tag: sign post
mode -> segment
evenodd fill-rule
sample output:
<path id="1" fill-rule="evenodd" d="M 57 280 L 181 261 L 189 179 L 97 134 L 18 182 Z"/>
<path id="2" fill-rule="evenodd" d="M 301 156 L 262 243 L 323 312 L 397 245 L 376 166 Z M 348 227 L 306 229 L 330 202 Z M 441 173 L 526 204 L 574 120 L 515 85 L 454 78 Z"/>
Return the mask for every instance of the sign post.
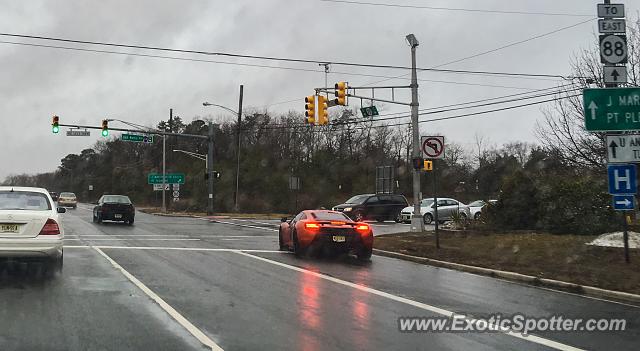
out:
<path id="1" fill-rule="evenodd" d="M 438 208 L 437 185 L 437 173 L 435 170 L 436 160 L 444 158 L 445 152 L 445 141 L 444 136 L 423 136 L 421 139 L 421 147 L 424 159 L 432 160 L 433 179 L 434 209 L 434 218 L 435 234 L 436 248 L 440 249 L 439 236 L 439 225 Z"/>

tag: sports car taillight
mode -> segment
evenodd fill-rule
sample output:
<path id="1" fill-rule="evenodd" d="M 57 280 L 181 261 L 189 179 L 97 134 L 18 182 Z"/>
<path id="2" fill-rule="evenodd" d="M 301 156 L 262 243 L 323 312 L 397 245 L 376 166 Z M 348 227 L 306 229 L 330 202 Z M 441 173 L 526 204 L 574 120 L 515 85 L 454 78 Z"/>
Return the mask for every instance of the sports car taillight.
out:
<path id="1" fill-rule="evenodd" d="M 305 223 L 305 227 L 306 229 L 315 230 L 320 229 L 320 224 L 318 223 L 308 222 L 310 223 Z"/>
<path id="2" fill-rule="evenodd" d="M 57 235 L 61 234 L 60 229 L 58 224 L 55 220 L 51 219 L 48 219 L 47 221 L 40 232 L 39 235 Z"/>
<path id="3" fill-rule="evenodd" d="M 355 229 L 362 234 L 366 234 L 369 233 L 370 229 L 370 226 L 366 224 L 360 223 L 356 225 Z"/>

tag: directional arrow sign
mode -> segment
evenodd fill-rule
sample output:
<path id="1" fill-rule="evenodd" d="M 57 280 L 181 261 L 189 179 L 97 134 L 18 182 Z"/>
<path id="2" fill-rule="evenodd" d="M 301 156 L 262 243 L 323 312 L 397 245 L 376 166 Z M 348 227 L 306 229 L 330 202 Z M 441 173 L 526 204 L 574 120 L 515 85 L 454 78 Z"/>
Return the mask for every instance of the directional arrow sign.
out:
<path id="1" fill-rule="evenodd" d="M 625 135 L 607 135 L 606 139 L 608 162 L 611 163 L 640 163 L 640 134 L 627 134 Z"/>
<path id="2" fill-rule="evenodd" d="M 635 210 L 635 196 L 633 195 L 615 195 L 617 196 L 613 196 L 613 206 L 614 210 L 621 211 Z"/>
<path id="3" fill-rule="evenodd" d="M 587 131 L 609 131 L 640 130 L 640 88 L 608 88 L 604 89 L 585 89 L 583 93 L 583 104 L 585 112 L 585 127 Z"/>
<path id="4" fill-rule="evenodd" d="M 627 82 L 627 70 L 626 66 L 603 66 L 603 74 L 604 82 L 608 84 L 619 84 Z"/>

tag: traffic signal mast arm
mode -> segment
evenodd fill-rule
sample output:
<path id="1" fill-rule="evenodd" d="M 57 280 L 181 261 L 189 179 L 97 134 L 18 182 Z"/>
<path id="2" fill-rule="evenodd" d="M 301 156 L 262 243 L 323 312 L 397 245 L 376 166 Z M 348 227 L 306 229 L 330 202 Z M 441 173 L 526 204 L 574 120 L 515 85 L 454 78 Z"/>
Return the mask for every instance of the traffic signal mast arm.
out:
<path id="1" fill-rule="evenodd" d="M 355 90 L 371 90 L 372 92 L 378 89 L 392 89 L 392 93 L 394 89 L 410 89 L 412 86 L 392 86 L 370 87 L 355 87 L 347 86 L 345 90 L 350 90 L 354 93 L 346 93 L 345 96 L 359 99 L 364 100 L 375 101 L 396 104 L 410 106 L 412 103 L 399 102 L 399 101 L 383 99 L 373 97 L 369 97 L 365 96 L 355 95 Z M 337 88 L 315 88 L 317 94 L 335 92 Z M 342 105 L 334 103 L 329 106 Z"/>
<path id="2" fill-rule="evenodd" d="M 202 135 L 188 134 L 174 133 L 151 130 L 145 131 L 137 129 L 112 128 L 108 129 L 111 131 L 118 131 L 125 132 L 140 133 L 142 132 L 147 134 L 172 136 L 193 138 L 208 139 L 208 136 Z M 94 126 L 89 126 L 70 124 L 59 124 L 60 127 L 66 127 L 77 128 L 90 129 L 103 130 L 102 126 L 98 127 Z"/>

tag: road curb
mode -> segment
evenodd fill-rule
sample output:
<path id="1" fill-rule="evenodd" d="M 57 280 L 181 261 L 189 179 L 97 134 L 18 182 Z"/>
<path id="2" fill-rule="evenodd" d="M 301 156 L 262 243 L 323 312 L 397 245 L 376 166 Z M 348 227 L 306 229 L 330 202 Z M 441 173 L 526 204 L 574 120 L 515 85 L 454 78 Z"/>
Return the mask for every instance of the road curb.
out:
<path id="1" fill-rule="evenodd" d="M 455 270 L 501 278 L 513 281 L 522 282 L 537 286 L 541 286 L 594 297 L 605 298 L 616 300 L 620 300 L 640 304 L 640 295 L 617 291 L 603 289 L 591 286 L 587 286 L 556 280 L 537 277 L 513 272 L 497 270 L 486 268 L 444 261 L 423 257 L 415 256 L 389 251 L 377 249 L 372 250 L 378 255 L 407 260 L 419 263 L 425 263 L 431 265 Z"/>

